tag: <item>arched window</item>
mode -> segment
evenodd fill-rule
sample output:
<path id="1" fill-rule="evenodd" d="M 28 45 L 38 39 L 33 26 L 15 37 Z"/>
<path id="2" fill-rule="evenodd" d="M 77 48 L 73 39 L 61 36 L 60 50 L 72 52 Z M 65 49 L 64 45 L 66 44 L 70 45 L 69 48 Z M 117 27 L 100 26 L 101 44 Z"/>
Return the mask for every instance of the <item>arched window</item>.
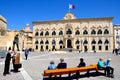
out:
<path id="1" fill-rule="evenodd" d="M 109 42 L 107 38 L 105 41 L 105 44 L 109 44 Z"/>
<path id="2" fill-rule="evenodd" d="M 38 36 L 39 33 L 37 32 L 36 31 L 35 36 Z"/>
<path id="3" fill-rule="evenodd" d="M 102 30 L 100 28 L 98 31 L 98 34 L 102 34 Z"/>
<path id="4" fill-rule="evenodd" d="M 99 39 L 98 44 L 102 44 L 102 40 L 100 40 Z"/>
<path id="5" fill-rule="evenodd" d="M 42 41 L 41 39 L 40 44 L 44 44 L 43 39 Z"/>
<path id="6" fill-rule="evenodd" d="M 96 31 L 93 29 L 91 32 L 91 34 L 96 34 Z"/>
<path id="7" fill-rule="evenodd" d="M 45 44 L 49 44 L 49 42 L 50 41 L 46 40 Z"/>
<path id="8" fill-rule="evenodd" d="M 104 34 L 109 34 L 109 33 L 108 29 L 105 29 Z"/>
<path id="9" fill-rule="evenodd" d="M 56 35 L 56 32 L 54 31 L 53 30 L 52 35 Z"/>
<path id="10" fill-rule="evenodd" d="M 96 44 L 96 41 L 94 40 L 92 40 L 91 44 Z"/>
<path id="11" fill-rule="evenodd" d="M 80 34 L 80 31 L 78 30 L 76 30 L 75 34 L 78 35 Z"/>
<path id="12" fill-rule="evenodd" d="M 38 44 L 39 43 L 37 39 L 35 42 L 35 44 Z"/>
<path id="13" fill-rule="evenodd" d="M 72 34 L 72 33 L 71 29 L 68 29 L 66 33 L 67 34 Z"/>
<path id="14" fill-rule="evenodd" d="M 63 32 L 61 31 L 60 30 L 59 35 L 63 35 Z"/>
<path id="15" fill-rule="evenodd" d="M 45 36 L 49 36 L 49 32 L 47 31 L 46 30 Z"/>
<path id="16" fill-rule="evenodd" d="M 40 34 L 40 36 L 43 36 L 43 30 Z"/>
<path id="17" fill-rule="evenodd" d="M 1 34 L 1 36 L 5 36 L 6 31 L 4 30 L 0 30 Z"/>
<path id="18" fill-rule="evenodd" d="M 84 44 L 88 44 L 88 41 L 86 40 L 82 43 Z"/>
<path id="19" fill-rule="evenodd" d="M 78 40 L 76 40 L 75 44 L 79 44 L 81 42 Z"/>
<path id="20" fill-rule="evenodd" d="M 63 44 L 63 41 L 61 40 L 60 39 L 59 44 Z"/>
<path id="21" fill-rule="evenodd" d="M 85 30 L 83 32 L 84 35 L 88 34 L 88 32 L 89 31 Z"/>
<path id="22" fill-rule="evenodd" d="M 36 45 L 36 50 L 38 50 L 38 45 Z"/>

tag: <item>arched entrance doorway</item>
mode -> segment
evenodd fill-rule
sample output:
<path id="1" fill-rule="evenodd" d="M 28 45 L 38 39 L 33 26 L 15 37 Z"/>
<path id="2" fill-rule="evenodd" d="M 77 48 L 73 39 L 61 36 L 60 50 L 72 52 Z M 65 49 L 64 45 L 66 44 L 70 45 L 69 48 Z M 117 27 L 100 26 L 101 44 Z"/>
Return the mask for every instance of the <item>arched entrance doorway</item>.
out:
<path id="1" fill-rule="evenodd" d="M 67 41 L 67 48 L 72 48 L 72 42 L 69 38 Z"/>

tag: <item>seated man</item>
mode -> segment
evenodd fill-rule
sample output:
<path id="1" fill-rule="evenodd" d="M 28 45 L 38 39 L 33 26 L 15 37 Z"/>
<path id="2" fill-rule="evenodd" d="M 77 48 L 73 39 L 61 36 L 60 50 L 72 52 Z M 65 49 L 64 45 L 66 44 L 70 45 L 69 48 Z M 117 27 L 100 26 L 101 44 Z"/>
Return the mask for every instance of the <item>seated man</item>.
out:
<path id="1" fill-rule="evenodd" d="M 103 59 L 101 57 L 98 61 L 97 65 L 99 70 L 104 70 L 104 74 L 105 73 L 104 75 L 106 76 L 106 67 L 104 66 Z"/>
<path id="2" fill-rule="evenodd" d="M 114 68 L 110 66 L 111 59 L 109 59 L 104 62 L 104 63 L 106 67 L 107 75 L 108 77 L 112 77 L 113 78 L 114 77 L 113 72 L 114 74 Z"/>
<path id="3" fill-rule="evenodd" d="M 86 63 L 85 63 L 83 58 L 80 58 L 80 62 L 78 66 L 76 67 L 81 67 L 86 66 Z"/>
<path id="4" fill-rule="evenodd" d="M 57 66 L 58 69 L 63 68 L 67 68 L 67 63 L 65 63 L 63 58 L 60 58 L 60 62 Z"/>

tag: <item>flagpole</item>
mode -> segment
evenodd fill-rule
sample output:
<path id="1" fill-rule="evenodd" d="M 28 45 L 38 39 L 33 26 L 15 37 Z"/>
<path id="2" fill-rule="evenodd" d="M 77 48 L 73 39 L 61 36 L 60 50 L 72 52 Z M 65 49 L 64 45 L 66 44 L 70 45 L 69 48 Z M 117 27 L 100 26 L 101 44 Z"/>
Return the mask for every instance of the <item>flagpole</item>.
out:
<path id="1" fill-rule="evenodd" d="M 70 3 L 68 7 L 69 9 L 69 13 L 70 11 Z"/>
<path id="2" fill-rule="evenodd" d="M 70 0 L 68 0 L 68 12 L 70 12 Z"/>

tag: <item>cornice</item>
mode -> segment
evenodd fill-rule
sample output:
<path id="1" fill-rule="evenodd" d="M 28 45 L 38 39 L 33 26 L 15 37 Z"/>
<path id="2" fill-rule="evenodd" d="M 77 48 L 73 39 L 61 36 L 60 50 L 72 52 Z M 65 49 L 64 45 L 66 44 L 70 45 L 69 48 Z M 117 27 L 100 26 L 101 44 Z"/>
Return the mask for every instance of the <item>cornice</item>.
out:
<path id="1" fill-rule="evenodd" d="M 57 23 L 63 23 L 76 22 L 80 22 L 87 21 L 85 22 L 90 21 L 102 21 L 103 20 L 112 21 L 114 17 L 101 17 L 97 18 L 85 18 L 73 19 L 63 20 L 65 19 L 61 20 L 57 20 L 45 21 L 35 21 L 31 23 L 34 25 L 40 24 L 44 24 Z"/>

